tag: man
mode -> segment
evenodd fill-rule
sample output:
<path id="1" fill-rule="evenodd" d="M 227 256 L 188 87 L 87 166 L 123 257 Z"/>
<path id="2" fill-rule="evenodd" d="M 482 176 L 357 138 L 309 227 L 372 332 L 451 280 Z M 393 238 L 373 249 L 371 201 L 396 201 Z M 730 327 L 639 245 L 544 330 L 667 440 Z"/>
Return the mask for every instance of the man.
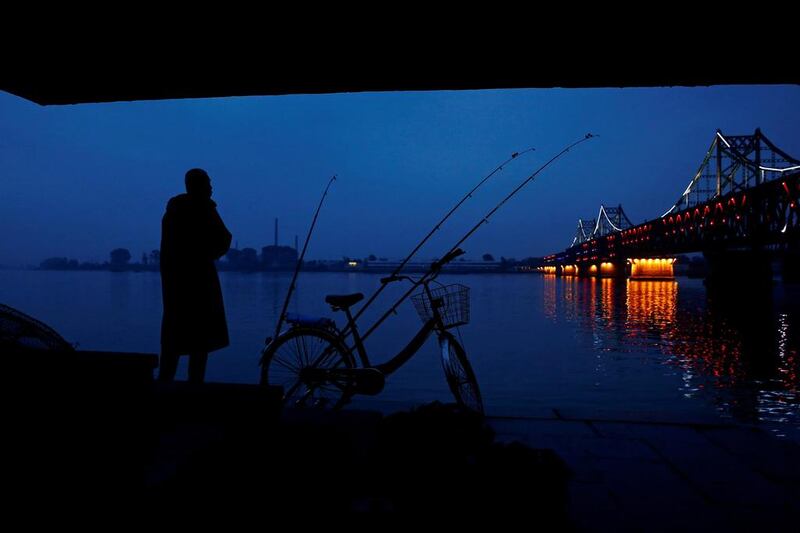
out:
<path id="1" fill-rule="evenodd" d="M 229 250 L 232 236 L 217 213 L 215 202 L 211 200 L 212 192 L 210 178 L 204 170 L 196 168 L 188 171 L 185 176 L 186 193 L 170 198 L 162 222 L 162 234 L 160 254 L 160 269 L 162 282 L 163 314 L 161 336 L 161 357 L 159 381 L 170 381 L 174 379 L 180 355 L 189 354 L 189 381 L 195 383 L 203 382 L 209 352 L 228 346 L 229 340 L 221 290 L 214 262 Z"/>

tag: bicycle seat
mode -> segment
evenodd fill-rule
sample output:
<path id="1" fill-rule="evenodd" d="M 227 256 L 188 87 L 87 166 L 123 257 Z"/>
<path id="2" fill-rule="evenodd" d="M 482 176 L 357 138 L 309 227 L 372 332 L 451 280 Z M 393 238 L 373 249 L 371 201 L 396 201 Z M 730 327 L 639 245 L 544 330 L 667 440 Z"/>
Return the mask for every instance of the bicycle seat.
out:
<path id="1" fill-rule="evenodd" d="M 354 293 L 356 294 L 340 295 L 327 295 L 325 298 L 326 303 L 330 304 L 335 310 L 342 309 L 346 309 L 360 301 L 365 297 L 362 293 Z"/>

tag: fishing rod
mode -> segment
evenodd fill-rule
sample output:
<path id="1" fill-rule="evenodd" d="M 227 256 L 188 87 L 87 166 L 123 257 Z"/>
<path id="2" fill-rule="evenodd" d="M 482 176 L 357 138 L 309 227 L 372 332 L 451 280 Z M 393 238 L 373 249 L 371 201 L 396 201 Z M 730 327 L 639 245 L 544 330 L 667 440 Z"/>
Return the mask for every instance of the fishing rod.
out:
<path id="1" fill-rule="evenodd" d="M 394 270 L 389 277 L 393 277 L 399 274 L 405 266 L 411 259 L 422 247 L 440 228 L 461 205 L 465 202 L 487 181 L 495 174 L 504 169 L 505 165 L 525 154 L 533 151 L 536 149 L 532 147 L 519 152 L 515 152 L 485 176 L 468 192 L 446 213 L 442 219 L 437 222 L 429 232 L 415 247 Z M 373 293 L 366 303 L 362 305 L 353 318 L 353 324 L 384 290 L 386 284 L 381 284 L 377 290 Z M 349 326 L 343 332 L 344 335 L 349 334 Z"/>
<path id="2" fill-rule="evenodd" d="M 464 242 L 481 226 L 489 221 L 490 217 L 511 198 L 519 192 L 523 187 L 536 178 L 538 174 L 569 151 L 574 147 L 598 135 L 587 133 L 584 137 L 572 143 L 541 166 L 523 181 L 494 207 L 454 245 L 450 249 L 441 259 L 433 263 L 432 268 L 416 281 L 412 285 L 387 312 L 378 319 L 361 337 L 362 342 L 392 314 L 396 312 L 397 307 L 414 292 L 417 288 L 440 270 L 447 262 L 464 253 L 459 247 Z M 391 276 L 382 280 L 382 286 L 395 281 Z"/>
<path id="3" fill-rule="evenodd" d="M 306 237 L 302 251 L 298 259 L 290 285 L 276 326 L 275 333 L 273 338 L 277 338 L 280 333 L 281 328 L 286 317 L 286 313 L 291 296 L 295 288 L 296 280 L 299 274 L 308 245 L 312 234 L 320 211 L 324 201 L 332 184 L 336 179 L 336 174 L 330 178 L 314 214 L 311 225 Z M 271 338 L 268 338 L 265 343 L 268 344 Z"/>

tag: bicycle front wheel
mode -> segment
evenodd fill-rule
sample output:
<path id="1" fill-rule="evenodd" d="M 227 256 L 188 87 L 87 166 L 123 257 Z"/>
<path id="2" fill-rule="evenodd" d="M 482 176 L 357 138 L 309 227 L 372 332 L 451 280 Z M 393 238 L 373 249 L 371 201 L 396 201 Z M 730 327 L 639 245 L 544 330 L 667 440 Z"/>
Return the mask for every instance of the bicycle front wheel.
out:
<path id="1" fill-rule="evenodd" d="M 463 348 L 450 333 L 443 333 L 439 339 L 444 370 L 449 387 L 458 404 L 473 411 L 484 414 L 482 399 L 476 378 Z"/>
<path id="2" fill-rule="evenodd" d="M 292 407 L 338 408 L 351 388 L 348 379 L 330 379 L 323 381 L 310 380 L 307 369 L 348 369 L 354 367 L 353 357 L 334 335 L 325 330 L 312 328 L 298 327 L 290 330 L 279 337 L 265 349 L 262 364 L 262 383 L 269 385 L 282 387 L 284 392 L 284 405 Z"/>

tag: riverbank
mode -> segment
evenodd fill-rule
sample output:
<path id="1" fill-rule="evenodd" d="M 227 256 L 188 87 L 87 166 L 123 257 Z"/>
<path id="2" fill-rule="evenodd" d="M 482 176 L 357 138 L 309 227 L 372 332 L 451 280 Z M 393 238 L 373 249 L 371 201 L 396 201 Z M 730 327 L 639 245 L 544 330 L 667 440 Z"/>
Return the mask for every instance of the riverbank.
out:
<path id="1" fill-rule="evenodd" d="M 32 513 L 44 507 L 49 510 L 41 519 L 94 521 L 108 519 L 177 521 L 190 523 L 221 520 L 229 524 L 303 517 L 303 522 L 325 521 L 338 514 L 367 513 L 373 518 L 423 516 L 452 523 L 468 523 L 476 517 L 496 525 L 518 525 L 520 519 L 551 530 L 602 531 L 778 531 L 793 527 L 800 515 L 800 446 L 748 425 L 658 419 L 647 413 L 626 413 L 605 417 L 555 408 L 543 410 L 540 416 L 486 418 L 483 422 L 445 404 L 424 404 L 386 412 L 348 409 L 335 413 L 307 410 L 278 410 L 277 397 L 270 389 L 249 385 L 214 383 L 195 385 L 179 382 L 131 389 L 104 383 L 69 394 L 66 387 L 55 398 L 37 391 L 38 400 L 11 419 L 18 422 L 24 411 L 24 431 L 9 431 L 11 456 L 6 483 L 15 486 L 10 498 L 13 512 Z"/>
<path id="2" fill-rule="evenodd" d="M 579 531 L 777 531 L 794 527 L 800 514 L 800 440 L 780 439 L 757 427 L 732 423 L 726 424 L 686 420 L 668 420 L 645 413 L 619 413 L 588 417 L 589 413 L 567 412 L 555 408 L 539 417 L 497 418 L 488 420 L 500 441 L 518 441 L 530 446 L 552 449 L 567 465 L 572 474 L 569 484 L 569 516 Z"/>

